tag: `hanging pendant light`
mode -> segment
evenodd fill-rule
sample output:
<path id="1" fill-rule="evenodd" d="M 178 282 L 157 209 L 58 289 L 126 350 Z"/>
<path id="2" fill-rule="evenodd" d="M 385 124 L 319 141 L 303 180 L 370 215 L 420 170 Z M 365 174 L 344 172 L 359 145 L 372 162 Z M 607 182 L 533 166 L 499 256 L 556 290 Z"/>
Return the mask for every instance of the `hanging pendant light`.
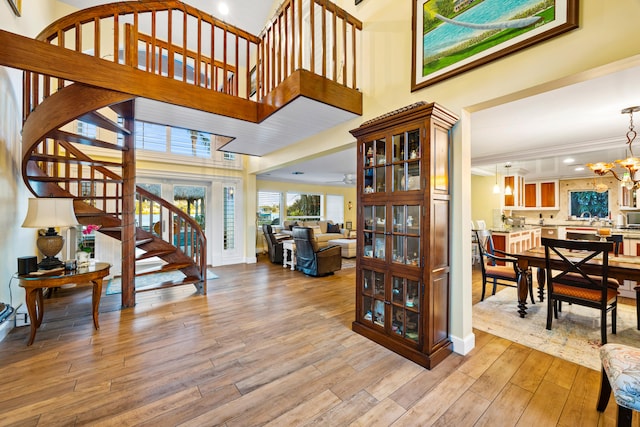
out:
<path id="1" fill-rule="evenodd" d="M 510 185 L 506 185 L 505 187 L 504 194 L 508 196 L 509 196 L 513 195 L 513 191 Z M 505 168 L 507 168 L 507 172 L 511 166 L 510 162 L 505 165 Z"/>
<path id="2" fill-rule="evenodd" d="M 601 162 L 586 164 L 596 175 L 603 176 L 610 172 L 617 180 L 621 182 L 621 185 L 629 190 L 640 188 L 640 179 L 636 179 L 636 173 L 640 168 L 640 158 L 634 156 L 632 148 L 632 144 L 638 134 L 634 131 L 633 116 L 634 112 L 640 111 L 640 106 L 636 106 L 626 108 L 621 111 L 622 114 L 629 114 L 630 120 L 629 130 L 626 135 L 630 156 L 622 160 L 616 160 L 615 163 L 623 168 L 622 173 L 616 172 L 614 163 Z"/>
<path id="3" fill-rule="evenodd" d="M 501 190 L 497 180 L 498 180 L 497 165 L 496 163 L 495 183 L 495 184 L 493 188 L 493 193 L 495 194 L 499 194 Z"/>

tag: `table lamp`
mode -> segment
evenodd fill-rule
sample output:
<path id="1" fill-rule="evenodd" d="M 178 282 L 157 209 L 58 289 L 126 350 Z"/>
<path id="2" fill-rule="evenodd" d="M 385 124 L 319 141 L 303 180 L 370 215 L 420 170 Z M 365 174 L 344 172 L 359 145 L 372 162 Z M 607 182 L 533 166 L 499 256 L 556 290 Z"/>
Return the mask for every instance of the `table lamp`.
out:
<path id="1" fill-rule="evenodd" d="M 73 204 L 73 198 L 33 198 L 29 199 L 27 215 L 21 227 L 32 228 L 47 229 L 46 234 L 39 236 L 36 244 L 39 250 L 45 257 L 38 265 L 38 269 L 49 270 L 64 266 L 64 263 L 54 256 L 61 252 L 64 242 L 64 238 L 56 232 L 55 227 L 71 227 L 78 224 L 74 211 Z"/>

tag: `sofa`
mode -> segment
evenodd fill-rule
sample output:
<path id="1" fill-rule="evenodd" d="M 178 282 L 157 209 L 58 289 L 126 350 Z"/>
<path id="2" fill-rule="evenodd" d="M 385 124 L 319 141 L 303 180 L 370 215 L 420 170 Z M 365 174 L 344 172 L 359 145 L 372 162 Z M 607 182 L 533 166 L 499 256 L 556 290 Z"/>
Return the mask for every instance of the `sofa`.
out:
<path id="1" fill-rule="evenodd" d="M 293 233 L 292 229 L 296 226 L 309 227 L 313 229 L 313 235 L 316 242 L 317 242 L 318 248 L 323 248 L 328 246 L 328 241 L 335 239 L 348 238 L 349 234 L 349 230 L 341 228 L 330 220 L 308 221 L 293 221 L 285 220 L 282 229 L 278 232 L 281 234 L 286 234 L 293 237 Z"/>

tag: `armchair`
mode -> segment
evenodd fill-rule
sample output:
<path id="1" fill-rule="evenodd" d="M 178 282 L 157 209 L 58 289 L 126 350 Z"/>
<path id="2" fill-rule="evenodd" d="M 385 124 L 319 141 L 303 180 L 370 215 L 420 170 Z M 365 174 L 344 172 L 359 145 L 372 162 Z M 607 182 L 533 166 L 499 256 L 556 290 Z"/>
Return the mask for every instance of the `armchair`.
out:
<path id="1" fill-rule="evenodd" d="M 314 238 L 313 229 L 309 227 L 294 227 L 292 231 L 294 240 L 296 245 L 296 269 L 310 276 L 322 276 L 330 274 L 341 269 L 342 256 L 340 246 L 330 246 L 320 249 L 318 248 L 318 244 Z"/>
<path id="2" fill-rule="evenodd" d="M 283 246 L 281 242 L 277 240 L 273 232 L 271 225 L 267 224 L 263 224 L 262 228 L 268 248 L 268 252 L 271 263 L 282 264 L 283 262 Z"/>

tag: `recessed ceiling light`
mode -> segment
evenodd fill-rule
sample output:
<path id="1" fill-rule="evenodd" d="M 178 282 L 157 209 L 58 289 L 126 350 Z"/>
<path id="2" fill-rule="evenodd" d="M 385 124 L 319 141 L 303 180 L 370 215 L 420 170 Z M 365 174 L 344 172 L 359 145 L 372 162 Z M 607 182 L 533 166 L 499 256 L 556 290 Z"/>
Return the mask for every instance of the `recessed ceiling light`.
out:
<path id="1" fill-rule="evenodd" d="M 568 164 L 573 163 L 575 160 L 572 158 L 567 158 L 563 160 L 563 163 Z"/>
<path id="2" fill-rule="evenodd" d="M 224 2 L 220 2 L 218 6 L 218 9 L 221 15 L 225 16 L 228 15 L 229 11 L 229 9 L 228 5 Z"/>
<path id="3" fill-rule="evenodd" d="M 577 167 L 574 170 L 578 172 L 583 171 L 585 168 L 581 166 Z"/>

